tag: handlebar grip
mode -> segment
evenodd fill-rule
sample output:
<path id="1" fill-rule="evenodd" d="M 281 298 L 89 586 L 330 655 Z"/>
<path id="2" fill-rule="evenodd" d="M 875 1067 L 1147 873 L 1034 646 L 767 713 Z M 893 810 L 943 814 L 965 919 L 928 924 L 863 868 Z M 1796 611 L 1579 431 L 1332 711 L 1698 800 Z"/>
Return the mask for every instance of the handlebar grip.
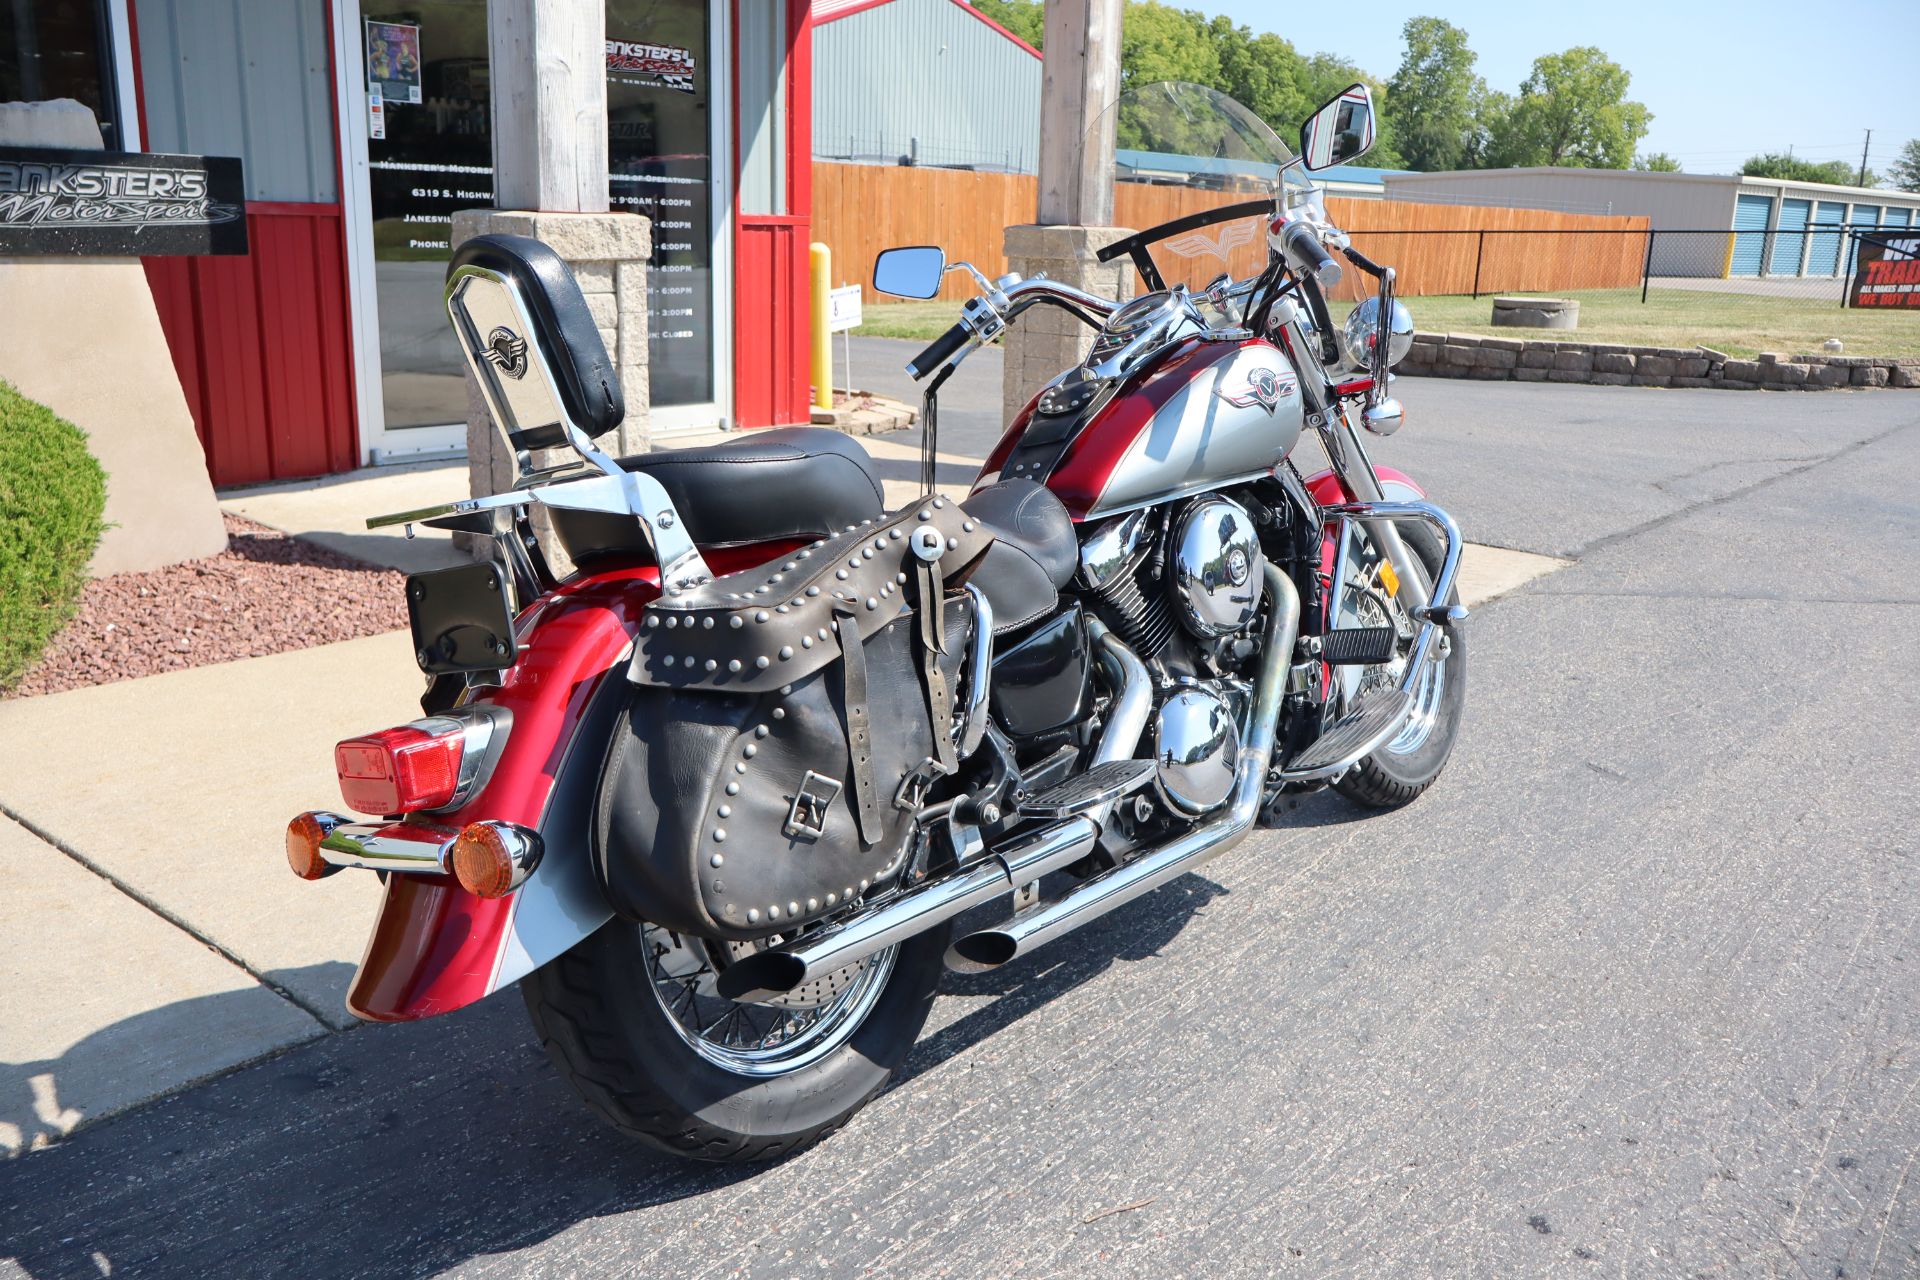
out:
<path id="1" fill-rule="evenodd" d="M 1377 278 L 1384 276 L 1385 269 L 1372 261 L 1357 250 L 1350 246 L 1343 249 L 1343 255 L 1357 267 L 1368 274 Z"/>
<path id="2" fill-rule="evenodd" d="M 1287 233 L 1287 245 L 1297 263 L 1325 287 L 1331 288 L 1339 283 L 1342 273 L 1338 263 L 1332 259 L 1314 228 L 1305 222 L 1290 223 Z"/>
<path id="3" fill-rule="evenodd" d="M 971 338 L 971 331 L 964 323 L 956 323 L 908 363 L 906 370 L 915 381 L 921 380 L 956 353 Z"/>

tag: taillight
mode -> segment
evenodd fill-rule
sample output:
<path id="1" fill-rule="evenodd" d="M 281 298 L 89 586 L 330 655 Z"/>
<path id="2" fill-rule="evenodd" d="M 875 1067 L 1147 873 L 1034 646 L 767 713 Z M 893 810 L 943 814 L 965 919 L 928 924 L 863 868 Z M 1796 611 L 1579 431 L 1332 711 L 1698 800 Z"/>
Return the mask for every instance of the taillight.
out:
<path id="1" fill-rule="evenodd" d="M 357 811 L 374 815 L 391 815 L 443 807 L 451 802 L 459 789 L 461 767 L 465 749 L 466 725 L 449 719 L 398 727 L 342 741 L 335 748 L 336 768 L 345 805 Z"/>

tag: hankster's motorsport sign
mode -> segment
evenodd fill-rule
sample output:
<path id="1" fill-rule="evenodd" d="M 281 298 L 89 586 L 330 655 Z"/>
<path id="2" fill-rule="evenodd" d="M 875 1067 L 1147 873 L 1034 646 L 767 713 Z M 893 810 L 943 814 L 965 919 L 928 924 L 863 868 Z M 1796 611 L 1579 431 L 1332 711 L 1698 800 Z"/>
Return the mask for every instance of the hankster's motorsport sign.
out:
<path id="1" fill-rule="evenodd" d="M 1883 233 L 1865 233 L 1858 236 L 1857 260 L 1848 305 L 1863 308 L 1896 308 L 1920 310 L 1920 235 L 1890 235 Z"/>
<path id="2" fill-rule="evenodd" d="M 121 256 L 244 255 L 248 249 L 242 164 L 239 158 L 38 148 L 0 148 L 0 257 L 106 255 Z"/>

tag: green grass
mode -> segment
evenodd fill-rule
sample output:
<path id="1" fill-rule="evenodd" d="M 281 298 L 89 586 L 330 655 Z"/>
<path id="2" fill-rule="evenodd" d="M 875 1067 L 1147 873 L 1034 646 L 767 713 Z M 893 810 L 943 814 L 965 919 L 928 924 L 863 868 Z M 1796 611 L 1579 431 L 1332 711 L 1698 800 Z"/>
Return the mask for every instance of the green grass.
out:
<path id="1" fill-rule="evenodd" d="M 1492 297 L 1444 296 L 1405 298 L 1421 332 L 1472 334 L 1682 348 L 1703 345 L 1743 359 L 1765 350 L 1788 354 L 1819 353 L 1826 338 L 1841 338 L 1848 356 L 1920 356 L 1920 314 L 1840 308 L 1837 301 L 1656 288 L 1642 305 L 1639 290 L 1578 291 L 1547 295 L 1579 299 L 1581 311 L 1577 330 L 1564 333 L 1491 327 Z"/>
<path id="2" fill-rule="evenodd" d="M 1819 352 L 1825 339 L 1837 337 L 1845 343 L 1845 354 L 1868 356 L 1920 356 L 1920 313 L 1842 309 L 1836 301 L 1654 288 L 1643 306 L 1638 289 L 1553 293 L 1581 300 L 1580 328 L 1564 335 L 1565 340 L 1685 348 L 1703 345 L 1744 359 L 1764 350 L 1795 354 Z M 1420 331 L 1519 337 L 1554 337 L 1551 332 L 1491 328 L 1492 294 L 1475 298 L 1466 295 L 1405 298 Z M 941 335 L 959 316 L 957 303 L 934 301 L 866 305 L 860 334 L 928 342 Z M 1345 307 L 1337 307 L 1336 319 L 1344 318 Z"/>
<path id="3" fill-rule="evenodd" d="M 862 324 L 853 332 L 862 336 L 909 339 L 929 343 L 951 327 L 960 318 L 961 304 L 953 301 L 934 300 L 862 305 Z"/>
<path id="4" fill-rule="evenodd" d="M 105 474 L 90 452 L 83 432 L 0 381 L 0 690 L 13 684 L 40 655 L 48 641 L 71 616 L 87 577 L 87 567 L 104 526 Z"/>

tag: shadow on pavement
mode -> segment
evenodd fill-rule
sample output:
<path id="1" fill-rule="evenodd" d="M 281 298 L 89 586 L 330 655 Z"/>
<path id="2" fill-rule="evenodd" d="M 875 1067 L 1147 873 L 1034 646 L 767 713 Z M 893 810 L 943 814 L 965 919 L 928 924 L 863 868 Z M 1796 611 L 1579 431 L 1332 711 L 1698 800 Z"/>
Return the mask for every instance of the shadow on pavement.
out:
<path id="1" fill-rule="evenodd" d="M 289 1029 L 301 1022 L 312 1029 L 310 1035 L 293 1034 L 295 1042 L 324 1035 L 325 1029 L 261 986 L 249 985 L 175 1002 L 109 1023 L 69 1046 L 58 1057 L 20 1062 L 0 1061 L 0 1170 L 7 1170 L 6 1156 L 24 1154 L 60 1141 L 95 1119 L 88 1106 L 113 1111 L 136 1107 L 156 1092 L 170 1092 L 193 1079 L 216 1075 L 288 1041 Z M 289 972 L 297 989 L 347 985 L 353 966 L 334 961 Z"/>
<path id="2" fill-rule="evenodd" d="M 601 1124 L 571 1095 L 532 1036 L 519 999 L 507 994 L 423 1024 L 368 1027 L 332 1036 L 80 1133 L 62 1144 L 0 1165 L 0 1255 L 39 1280 L 95 1280 L 103 1274 L 175 1277 L 247 1273 L 411 1277 L 536 1244 L 584 1221 L 693 1197 L 754 1177 L 760 1166 L 708 1167 L 658 1155 Z M 942 991 L 994 998 L 917 1045 L 899 1083 L 909 1083 L 1119 962 L 1152 956 L 1222 889 L 1194 875 L 1087 927 L 1083 945 L 1063 945 L 984 975 L 949 975 Z"/>

